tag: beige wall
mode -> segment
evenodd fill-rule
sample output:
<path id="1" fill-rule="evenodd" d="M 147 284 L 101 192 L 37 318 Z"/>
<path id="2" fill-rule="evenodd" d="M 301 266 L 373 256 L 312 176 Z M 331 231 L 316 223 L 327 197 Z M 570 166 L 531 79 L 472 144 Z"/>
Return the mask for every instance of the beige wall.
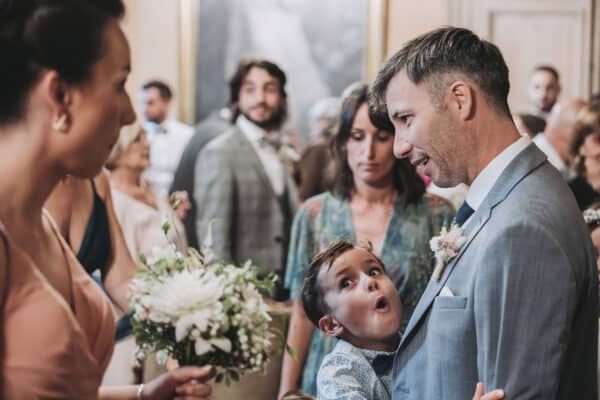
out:
<path id="1" fill-rule="evenodd" d="M 388 19 L 387 56 L 389 57 L 399 49 L 404 42 L 430 30 L 446 24 L 446 4 L 448 0 L 388 0 Z"/>
<path id="2" fill-rule="evenodd" d="M 180 57 L 179 40 L 179 6 L 180 0 L 125 0 L 126 10 L 126 15 L 122 25 L 131 47 L 132 69 L 127 85 L 127 89 L 131 96 L 135 107 L 139 112 L 138 97 L 138 91 L 142 84 L 148 80 L 156 78 L 163 80 L 174 90 L 176 100 L 171 111 L 172 116 L 177 118 L 178 114 L 177 93 L 179 82 L 179 61 Z"/>

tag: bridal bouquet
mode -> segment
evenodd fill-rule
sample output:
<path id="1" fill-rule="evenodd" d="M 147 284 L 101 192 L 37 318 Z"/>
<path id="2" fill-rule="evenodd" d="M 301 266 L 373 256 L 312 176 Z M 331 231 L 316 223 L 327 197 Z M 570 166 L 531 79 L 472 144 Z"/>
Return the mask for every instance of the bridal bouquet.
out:
<path id="1" fill-rule="evenodd" d="M 209 364 L 220 367 L 216 382 L 240 379 L 238 375 L 248 372 L 263 371 L 267 362 L 269 349 L 273 335 L 270 331 L 268 309 L 259 290 L 271 291 L 275 278 L 271 275 L 261 280 L 257 275 L 259 269 L 248 262 L 241 267 L 215 262 L 208 238 L 208 245 L 199 252 L 191 248 L 186 256 L 176 251 L 174 245 L 153 249 L 153 256 L 140 259 L 147 267 L 139 271 L 130 284 L 130 306 L 133 312 L 132 323 L 139 356 L 143 357 L 149 352 L 156 352 L 157 361 L 163 365 L 169 356 L 177 359 L 180 365 L 204 365 Z"/>

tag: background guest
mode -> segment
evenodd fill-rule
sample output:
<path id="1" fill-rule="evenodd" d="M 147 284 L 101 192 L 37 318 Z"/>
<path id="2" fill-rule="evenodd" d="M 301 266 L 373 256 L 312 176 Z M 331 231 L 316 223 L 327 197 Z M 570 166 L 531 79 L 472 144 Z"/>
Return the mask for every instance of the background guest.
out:
<path id="1" fill-rule="evenodd" d="M 532 109 L 531 114 L 544 118 L 548 117 L 550 112 L 557 101 L 561 91 L 560 79 L 558 71 L 553 66 L 547 65 L 539 65 L 534 68 L 531 73 L 529 82 L 528 93 Z"/>
<path id="2" fill-rule="evenodd" d="M 107 166 L 111 172 L 109 179 L 111 184 L 115 213 L 121 225 L 127 245 L 131 253 L 136 259 L 142 254 L 147 257 L 151 257 L 153 247 L 166 245 L 170 242 L 175 244 L 178 251 L 185 252 L 187 245 L 184 228 L 179 218 L 184 214 L 189 205 L 186 198 L 180 198 L 183 202 L 181 207 L 174 212 L 167 200 L 155 194 L 143 178 L 143 174 L 150 164 L 150 148 L 144 131 L 141 126 L 134 124 L 123 128 L 107 162 Z M 165 219 L 171 226 L 166 236 L 161 228 Z"/>
<path id="3" fill-rule="evenodd" d="M 334 167 L 330 152 L 330 139 L 337 123 L 339 119 L 339 112 L 342 101 L 338 98 L 325 98 L 316 102 L 309 111 L 308 115 L 311 141 L 302 154 L 298 164 L 299 197 L 301 201 L 330 189 L 333 184 Z"/>
<path id="4" fill-rule="evenodd" d="M 572 156 L 575 160 L 575 170 L 577 175 L 568 183 L 574 194 L 578 204 L 581 210 L 588 208 L 592 203 L 600 199 L 600 102 L 592 102 L 581 110 L 577 116 L 574 131 L 574 135 L 570 150 Z"/>
<path id="5" fill-rule="evenodd" d="M 307 199 L 294 218 L 285 282 L 294 302 L 287 342 L 297 353 L 297 360 L 285 354 L 279 396 L 296 388 L 302 376 L 302 390 L 309 394 L 316 394 L 316 375 L 322 359 L 334 347 L 335 339 L 320 334 L 307 317 L 299 300 L 301 289 L 311 258 L 337 238 L 358 242 L 370 241 L 387 268 L 387 272 L 399 291 L 404 308 L 402 328 L 404 328 L 429 279 L 431 272 L 431 252 L 428 240 L 439 231 L 444 221 L 449 221 L 453 213 L 451 206 L 441 199 L 424 194 L 424 184 L 407 160 L 396 160 L 393 155 L 393 127 L 388 119 L 372 120 L 369 116 L 367 104 L 367 85 L 363 84 L 355 88 L 343 102 L 338 133 L 333 137 L 337 169 L 335 190 Z"/>
<path id="6" fill-rule="evenodd" d="M 186 145 L 193 134 L 193 128 L 167 116 L 173 100 L 173 94 L 169 86 L 162 81 L 152 80 L 143 85 L 140 94 L 144 119 L 144 127 L 148 135 L 151 151 L 150 155 L 151 165 L 145 173 L 145 177 L 159 197 L 167 198 L 174 174 Z"/>
<path id="7" fill-rule="evenodd" d="M 118 22 L 125 9 L 120 0 L 88 1 L 63 0 L 0 2 L 0 51 L 4 56 L 0 78 L 0 165 L 5 172 L 0 179 L 0 294 L 2 306 L 1 398 L 112 399 L 131 399 L 137 397 L 148 399 L 169 399 L 182 392 L 197 398 L 207 398 L 211 387 L 202 383 L 213 376 L 209 368 L 186 367 L 166 374 L 143 386 L 98 388 L 113 349 L 114 339 L 114 321 L 110 303 L 98 286 L 83 269 L 51 218 L 42 208 L 53 189 L 64 176 L 69 175 L 88 180 L 100 173 L 121 126 L 133 122 L 135 117 L 124 84 L 130 70 L 129 47 Z"/>
<path id="8" fill-rule="evenodd" d="M 549 161 L 563 176 L 567 181 L 572 177 L 572 159 L 570 150 L 570 146 L 573 139 L 573 130 L 578 112 L 587 103 L 580 99 L 570 99 L 556 104 L 549 115 L 544 132 L 537 135 L 533 138 L 533 142 L 545 153 Z"/>
<path id="9" fill-rule="evenodd" d="M 194 199 L 198 207 L 196 227 L 199 243 L 212 225 L 213 250 L 223 259 L 241 265 L 249 259 L 267 271 L 283 276 L 288 243 L 289 230 L 297 199 L 296 187 L 286 166 L 280 157 L 281 137 L 280 130 L 287 114 L 286 75 L 277 65 L 269 61 L 252 59 L 242 61 L 230 82 L 230 105 L 234 127 L 211 141 L 202 149 L 195 167 L 195 181 Z M 286 298 L 279 285 L 274 294 L 275 298 Z"/>

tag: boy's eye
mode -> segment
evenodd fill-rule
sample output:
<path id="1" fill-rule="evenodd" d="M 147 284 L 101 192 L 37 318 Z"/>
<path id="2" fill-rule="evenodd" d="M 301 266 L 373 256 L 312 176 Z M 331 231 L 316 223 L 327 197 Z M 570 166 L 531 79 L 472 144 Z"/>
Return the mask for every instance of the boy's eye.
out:
<path id="1" fill-rule="evenodd" d="M 351 282 L 351 280 L 347 278 L 345 278 L 340 281 L 340 288 L 346 288 L 350 286 Z"/>
<path id="2" fill-rule="evenodd" d="M 369 275 L 372 276 L 376 276 L 381 274 L 382 272 L 378 267 L 374 267 L 376 268 L 372 268 L 369 272 Z"/>

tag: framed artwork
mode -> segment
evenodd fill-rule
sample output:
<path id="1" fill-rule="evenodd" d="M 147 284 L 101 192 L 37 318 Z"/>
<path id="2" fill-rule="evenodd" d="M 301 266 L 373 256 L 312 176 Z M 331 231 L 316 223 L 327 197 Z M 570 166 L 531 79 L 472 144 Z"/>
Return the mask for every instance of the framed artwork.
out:
<path id="1" fill-rule="evenodd" d="M 186 120 L 197 122 L 227 104 L 229 97 L 228 82 L 241 58 L 265 58 L 277 64 L 286 72 L 289 116 L 287 126 L 296 129 L 301 137 L 306 129 L 306 114 L 311 105 L 321 98 L 339 96 L 345 87 L 354 82 L 373 78 L 385 54 L 385 41 L 387 6 L 387 0 L 181 0 L 181 46 L 180 95 L 182 111 Z"/>

